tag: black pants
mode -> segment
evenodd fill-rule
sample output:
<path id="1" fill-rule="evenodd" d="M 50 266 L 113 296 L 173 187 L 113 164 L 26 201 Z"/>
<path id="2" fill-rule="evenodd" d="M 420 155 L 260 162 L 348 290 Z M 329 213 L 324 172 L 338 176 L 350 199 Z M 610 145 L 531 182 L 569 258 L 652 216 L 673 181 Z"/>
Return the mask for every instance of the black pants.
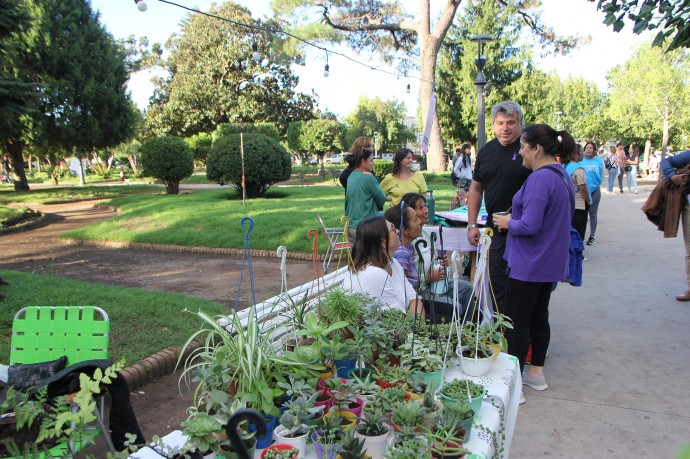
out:
<path id="1" fill-rule="evenodd" d="M 504 254 L 506 246 L 507 232 L 499 232 L 498 229 L 493 229 L 494 233 L 491 239 L 491 243 L 489 255 L 489 274 L 492 288 L 496 301 L 496 307 L 500 313 L 504 313 L 505 303 L 505 298 L 507 274 L 507 263 L 504 259 Z"/>
<path id="2" fill-rule="evenodd" d="M 521 372 L 524 368 L 530 342 L 532 346 L 532 353 L 531 364 L 537 366 L 543 366 L 550 339 L 550 328 L 548 318 L 548 307 L 553 286 L 553 282 L 528 282 L 509 278 L 506 285 L 506 305 L 505 314 L 513 320 L 513 330 L 507 329 L 505 333 L 508 345 L 508 353 L 518 358 Z"/>
<path id="3" fill-rule="evenodd" d="M 572 221 L 572 225 L 578 232 L 583 241 L 585 240 L 585 236 L 588 218 L 589 206 L 586 206 L 586 209 L 575 209 Z"/>

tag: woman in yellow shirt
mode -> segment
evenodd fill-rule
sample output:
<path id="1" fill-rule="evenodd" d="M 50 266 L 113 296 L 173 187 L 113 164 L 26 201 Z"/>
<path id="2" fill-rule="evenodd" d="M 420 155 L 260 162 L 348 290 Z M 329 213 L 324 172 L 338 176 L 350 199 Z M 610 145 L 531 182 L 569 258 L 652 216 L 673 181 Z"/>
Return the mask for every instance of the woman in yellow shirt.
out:
<path id="1" fill-rule="evenodd" d="M 405 148 L 401 148 L 395 154 L 392 174 L 387 174 L 380 184 L 381 188 L 386 195 L 391 197 L 392 201 L 391 205 L 397 205 L 405 194 L 410 193 L 425 194 L 427 190 L 427 186 L 423 175 L 419 172 L 414 172 L 412 169 L 414 158 L 412 150 Z"/>

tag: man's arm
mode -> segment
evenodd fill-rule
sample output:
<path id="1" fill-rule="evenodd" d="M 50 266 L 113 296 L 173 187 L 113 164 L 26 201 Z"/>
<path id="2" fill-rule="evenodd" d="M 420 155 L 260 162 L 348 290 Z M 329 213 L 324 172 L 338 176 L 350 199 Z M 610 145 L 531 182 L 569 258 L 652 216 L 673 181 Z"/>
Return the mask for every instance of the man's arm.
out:
<path id="1" fill-rule="evenodd" d="M 468 225 L 474 225 L 474 227 L 468 228 L 467 237 L 470 244 L 477 246 L 479 241 L 480 233 L 476 226 L 479 212 L 481 205 L 483 193 L 483 187 L 482 183 L 472 179 L 468 196 Z"/>

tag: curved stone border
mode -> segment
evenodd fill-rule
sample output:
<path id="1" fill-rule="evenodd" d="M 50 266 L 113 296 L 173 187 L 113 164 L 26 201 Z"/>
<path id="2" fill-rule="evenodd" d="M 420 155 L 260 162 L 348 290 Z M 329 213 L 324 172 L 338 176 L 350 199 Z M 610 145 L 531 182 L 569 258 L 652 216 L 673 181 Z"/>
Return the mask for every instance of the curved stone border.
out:
<path id="1" fill-rule="evenodd" d="M 0 235 L 24 231 L 30 229 L 39 225 L 43 223 L 48 219 L 50 214 L 46 214 L 42 213 L 40 216 L 32 220 L 16 225 L 2 229 L 0 229 Z"/>
<path id="2" fill-rule="evenodd" d="M 174 372 L 177 363 L 181 355 L 183 362 L 204 342 L 200 340 L 192 343 L 183 350 L 181 346 L 173 346 L 162 350 L 121 370 L 121 372 L 127 381 L 130 391 L 143 387 L 149 382 Z"/>
<path id="3" fill-rule="evenodd" d="M 222 255 L 231 255 L 241 257 L 243 254 L 243 249 L 197 246 L 183 246 L 168 244 L 135 243 L 118 241 L 106 241 L 82 240 L 71 238 L 54 238 L 54 242 L 67 245 L 76 245 L 91 246 L 118 249 L 128 249 L 150 251 L 173 252 L 202 253 Z M 250 250 L 251 257 L 279 258 L 276 251 L 268 250 Z M 286 258 L 300 260 L 312 260 L 312 253 L 288 252 Z M 323 260 L 324 255 L 320 254 L 318 260 Z"/>

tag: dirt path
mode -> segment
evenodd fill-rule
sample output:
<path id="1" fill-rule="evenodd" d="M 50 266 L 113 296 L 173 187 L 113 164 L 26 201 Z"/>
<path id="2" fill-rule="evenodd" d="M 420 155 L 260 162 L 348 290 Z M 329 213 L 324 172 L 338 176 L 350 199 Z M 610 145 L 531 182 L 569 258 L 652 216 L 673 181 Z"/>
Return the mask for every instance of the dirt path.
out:
<path id="1" fill-rule="evenodd" d="M 0 268 L 29 272 L 38 272 L 67 278 L 140 288 L 155 291 L 171 291 L 212 300 L 225 304 L 235 304 L 242 259 L 234 256 L 187 253 L 172 253 L 101 248 L 86 246 L 68 246 L 55 243 L 54 238 L 70 229 L 94 223 L 113 215 L 112 211 L 94 208 L 95 200 L 68 204 L 30 206 L 50 215 L 45 224 L 27 231 L 0 236 Z M 192 391 L 185 387 L 180 395 L 178 389 L 178 373 L 161 378 L 132 393 L 132 403 L 143 431 L 148 441 L 155 435 L 162 436 L 179 427 L 180 422 L 186 418 L 185 410 L 192 404 Z M 275 258 L 253 258 L 253 267 L 257 301 L 262 301 L 280 292 L 279 260 Z M 288 260 L 288 286 L 295 286 L 313 279 L 312 262 Z M 246 270 L 240 303 L 244 305 L 250 304 L 251 296 Z M 98 444 L 86 450 L 96 457 L 106 457 L 104 446 L 100 439 Z"/>

